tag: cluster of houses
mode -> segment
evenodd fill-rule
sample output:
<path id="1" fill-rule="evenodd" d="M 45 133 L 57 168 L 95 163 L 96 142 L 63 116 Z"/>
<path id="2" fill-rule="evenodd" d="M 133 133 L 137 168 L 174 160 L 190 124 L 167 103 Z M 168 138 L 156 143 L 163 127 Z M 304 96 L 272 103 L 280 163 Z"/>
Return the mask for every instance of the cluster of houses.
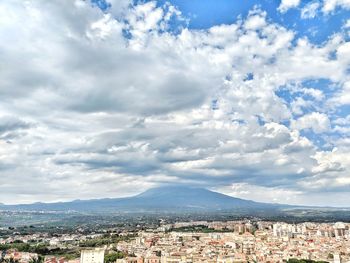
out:
<path id="1" fill-rule="evenodd" d="M 337 263 L 350 263 L 350 224 L 342 223 L 311 223 L 291 224 L 262 221 L 253 223 L 246 221 L 212 222 L 197 221 L 195 222 L 181 222 L 173 224 L 165 224 L 155 229 L 149 229 L 145 231 L 140 231 L 136 237 L 127 241 L 123 241 L 100 248 L 82 249 L 80 258 L 69 260 L 62 257 L 45 256 L 44 263 L 105 263 L 106 254 L 119 252 L 123 255 L 129 255 L 110 263 L 184 263 L 207 262 L 229 263 L 246 262 L 268 262 L 273 263 L 286 262 L 290 259 L 304 259 Z M 78 235 L 63 235 L 59 237 L 41 236 L 34 237 L 47 242 L 52 246 L 69 245 L 72 240 L 85 240 L 88 236 Z M 36 253 L 20 252 L 13 250 L 1 251 L 1 259 L 12 259 L 21 263 L 28 263 L 39 257 Z M 212 231 L 201 231 L 200 227 L 206 227 Z M 1 243 L 10 241 L 8 240 L 0 240 Z M 87 238 L 100 236 L 96 235 Z M 30 237 L 21 237 L 25 239 Z"/>

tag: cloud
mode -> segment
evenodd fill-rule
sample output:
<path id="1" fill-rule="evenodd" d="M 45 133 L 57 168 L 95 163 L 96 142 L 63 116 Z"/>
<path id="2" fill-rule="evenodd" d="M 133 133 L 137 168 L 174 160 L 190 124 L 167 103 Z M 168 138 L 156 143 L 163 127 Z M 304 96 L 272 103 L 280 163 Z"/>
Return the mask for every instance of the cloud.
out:
<path id="1" fill-rule="evenodd" d="M 348 19 L 344 24 L 344 26 L 342 27 L 346 28 L 350 28 L 350 19 Z"/>
<path id="2" fill-rule="evenodd" d="M 298 7 L 300 3 L 300 0 L 281 0 L 281 2 L 278 8 L 279 11 L 283 13 L 288 12 L 286 11 L 292 8 Z"/>
<path id="3" fill-rule="evenodd" d="M 270 188 L 247 184 L 245 183 L 238 183 L 223 188 L 213 189 L 219 191 L 231 196 L 238 197 L 245 199 L 249 199 L 253 196 L 261 202 L 276 202 L 286 204 L 317 206 L 324 206 L 325 202 L 332 206 L 339 207 L 346 207 L 348 204 L 346 200 L 346 193 L 337 192 L 333 193 L 324 193 L 310 192 L 306 193 L 298 190 L 293 189 L 275 188 Z M 335 197 L 331 200 L 328 200 L 330 194 Z"/>
<path id="4" fill-rule="evenodd" d="M 22 120 L 12 116 L 2 116 L 4 117 L 0 117 L 0 140 L 4 140 L 8 142 L 10 142 L 14 139 L 18 137 L 24 136 L 26 131 L 27 130 L 34 126 L 32 123 L 26 122 Z"/>
<path id="5" fill-rule="evenodd" d="M 292 127 L 299 130 L 312 129 L 315 133 L 319 133 L 326 132 L 330 130 L 330 121 L 327 116 L 328 115 L 317 112 L 313 112 L 311 113 L 303 116 L 292 122 Z"/>
<path id="6" fill-rule="evenodd" d="M 350 9 L 350 1 L 348 0 L 323 0 L 322 3 L 318 1 L 310 1 L 312 2 L 306 4 L 301 10 L 301 17 L 302 19 L 306 19 L 315 18 L 319 9 L 322 5 L 321 9 L 323 13 L 328 14 L 334 12 L 336 8 Z M 281 2 L 278 8 L 278 12 L 284 13 L 288 11 L 289 9 L 298 7 L 299 6 L 301 1 L 299 0 L 281 0 Z"/>
<path id="7" fill-rule="evenodd" d="M 336 91 L 334 95 L 329 101 L 329 105 L 330 103 L 331 107 L 336 107 L 350 105 L 350 85 L 350 81 L 346 81 L 346 82 L 342 84 L 342 88 L 337 92 Z"/>
<path id="8" fill-rule="evenodd" d="M 301 11 L 301 18 L 304 19 L 311 19 L 316 17 L 318 10 L 320 6 L 320 3 L 318 2 L 310 2 L 310 3 L 303 7 Z"/>
<path id="9" fill-rule="evenodd" d="M 31 126 L 30 124 L 26 122 L 21 120 L 14 117 L 5 116 L 0 118 L 0 133 L 1 133 L 18 130 L 27 129 Z"/>
<path id="10" fill-rule="evenodd" d="M 340 7 L 346 9 L 350 9 L 350 1 L 348 0 L 324 0 L 322 11 L 325 13 L 329 13 L 334 11 L 337 7 Z"/>
<path id="11" fill-rule="evenodd" d="M 251 198 L 259 199 L 265 189 L 280 189 L 279 201 L 284 201 L 282 192 L 304 196 L 308 191 L 321 192 L 329 185 L 342 191 L 348 184 L 346 173 L 350 166 L 347 156 L 350 146 L 346 133 L 340 138 L 331 134 L 348 129 L 347 117 L 341 116 L 339 107 L 347 104 L 348 84 L 348 43 L 341 33 L 334 34 L 322 44 L 316 44 L 285 27 L 270 20 L 268 12 L 253 8 L 246 17 L 240 17 L 236 22 L 199 30 L 189 28 L 181 12 L 170 4 L 160 5 L 153 1 L 135 4 L 128 1 L 111 1 L 111 5 L 104 11 L 86 1 L 19 1 L 0 2 L 0 50 L 3 55 L 0 65 L 0 100 L 0 170 L 0 197 L 3 202 L 53 201 L 81 198 L 114 197 L 131 195 L 156 185 L 172 182 L 222 189 L 235 184 L 252 187 L 261 191 Z M 324 79 L 331 83 L 327 89 L 323 86 L 309 87 L 304 81 Z M 329 151 L 320 148 L 316 142 L 322 138 L 331 146 Z M 298 3 L 291 4 L 283 1 L 281 11 Z M 312 180 L 319 183 L 311 190 Z M 303 135 L 306 129 L 312 136 Z M 265 200 L 275 201 L 270 195 Z"/>
<path id="12" fill-rule="evenodd" d="M 262 28 L 266 25 L 266 13 L 259 10 L 255 10 L 251 12 L 250 13 L 246 21 L 245 22 L 245 28 L 249 30 L 256 30 Z"/>

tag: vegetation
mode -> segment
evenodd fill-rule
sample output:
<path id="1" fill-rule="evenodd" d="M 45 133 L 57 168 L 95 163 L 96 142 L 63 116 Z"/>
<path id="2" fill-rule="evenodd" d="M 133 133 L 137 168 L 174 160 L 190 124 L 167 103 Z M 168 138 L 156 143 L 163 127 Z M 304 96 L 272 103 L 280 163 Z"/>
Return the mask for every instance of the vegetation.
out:
<path id="1" fill-rule="evenodd" d="M 4 250 L 15 249 L 21 252 L 26 252 L 37 253 L 43 255 L 45 255 L 49 253 L 48 245 L 47 243 L 31 244 L 27 243 L 19 242 L 14 241 L 16 242 L 5 244 L 0 244 L 0 250 Z"/>
<path id="2" fill-rule="evenodd" d="M 19 263 L 18 260 L 12 259 L 14 258 L 11 258 L 7 259 L 0 259 L 0 262 L 3 263 Z"/>
<path id="3" fill-rule="evenodd" d="M 0 244 L 0 251 L 14 249 L 21 252 L 25 252 L 36 253 L 41 256 L 51 255 L 56 256 L 63 257 L 69 260 L 74 259 L 79 257 L 81 248 L 102 247 L 100 246 L 116 244 L 121 241 L 128 241 L 134 238 L 136 235 L 130 235 L 124 236 L 116 234 L 106 234 L 101 237 L 85 240 L 86 241 L 77 242 L 75 246 L 71 248 L 57 247 L 50 247 L 48 243 L 42 242 L 33 242 L 23 243 L 22 241 L 16 240 L 14 242 L 5 244 Z M 106 262 L 110 263 L 115 261 L 115 259 L 121 258 L 125 256 L 122 252 L 114 252 L 106 255 Z M 42 263 L 43 261 L 41 257 L 37 259 L 32 259 L 31 263 Z M 6 262 L 2 261 L 1 263 L 17 263 L 15 262 Z"/>
<path id="4" fill-rule="evenodd" d="M 79 243 L 79 247 L 100 247 L 105 245 L 109 245 L 117 243 L 121 241 L 129 241 L 134 238 L 135 238 L 135 235 L 119 236 L 121 235 L 109 235 L 107 234 L 102 237 L 98 238 L 89 239 L 84 241 L 82 241 Z"/>
<path id="5" fill-rule="evenodd" d="M 80 256 L 80 253 L 78 248 L 73 249 L 59 248 L 49 248 L 49 244 L 45 243 L 34 243 L 12 242 L 14 243 L 4 244 L 0 244 L 0 251 L 12 249 L 14 249 L 21 252 L 25 252 L 36 253 L 43 256 L 48 255 L 52 255 L 64 257 L 68 259 L 72 259 L 76 258 Z M 41 263 L 42 261 L 41 257 L 39 256 L 38 260 L 34 261 L 34 259 L 29 263 Z M 16 263 L 14 262 L 6 262 L 9 263 Z"/>
<path id="6" fill-rule="evenodd" d="M 3 259 L 5 258 L 0 258 L 0 263 L 19 263 L 19 261 L 13 258 Z M 39 256 L 36 258 L 31 258 L 29 262 L 30 263 L 42 263 L 44 262 L 44 258 L 43 256 Z"/>
<path id="7" fill-rule="evenodd" d="M 121 259 L 127 256 L 126 254 L 120 251 L 116 251 L 118 252 L 112 252 L 106 255 L 105 254 L 104 262 L 107 263 L 112 263 L 116 262 L 117 259 Z"/>

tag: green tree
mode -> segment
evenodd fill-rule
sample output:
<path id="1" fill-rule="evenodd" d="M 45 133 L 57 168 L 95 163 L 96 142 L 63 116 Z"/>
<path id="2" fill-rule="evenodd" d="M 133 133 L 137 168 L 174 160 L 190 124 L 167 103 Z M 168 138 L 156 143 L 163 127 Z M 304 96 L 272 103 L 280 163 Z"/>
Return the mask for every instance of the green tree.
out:
<path id="1" fill-rule="evenodd" d="M 19 261 L 11 257 L 11 258 L 6 259 L 5 258 L 3 262 L 6 263 L 19 263 Z"/>
<path id="2" fill-rule="evenodd" d="M 122 251 L 116 251 L 118 252 L 113 252 L 106 255 L 105 256 L 104 262 L 107 263 L 114 263 L 117 259 L 121 259 L 125 257 L 126 256 L 125 253 L 121 252 Z"/>

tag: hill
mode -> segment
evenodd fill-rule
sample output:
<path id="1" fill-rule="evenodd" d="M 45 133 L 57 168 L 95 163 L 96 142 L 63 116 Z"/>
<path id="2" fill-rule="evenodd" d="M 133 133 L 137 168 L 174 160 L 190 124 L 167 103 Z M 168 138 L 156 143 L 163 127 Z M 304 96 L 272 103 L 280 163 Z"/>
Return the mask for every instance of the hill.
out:
<path id="1" fill-rule="evenodd" d="M 0 209 L 14 211 L 68 211 L 91 212 L 149 212 L 170 211 L 174 212 L 179 211 L 183 211 L 187 212 L 192 211 L 209 211 L 253 210 L 256 209 L 275 209 L 281 207 L 281 205 L 262 203 L 236 198 L 202 188 L 198 188 L 181 186 L 165 186 L 151 189 L 150 189 L 136 196 L 124 198 L 115 198 L 84 200 L 77 200 L 69 202 L 47 203 L 38 203 L 22 205 L 6 205 L 0 206 Z"/>

